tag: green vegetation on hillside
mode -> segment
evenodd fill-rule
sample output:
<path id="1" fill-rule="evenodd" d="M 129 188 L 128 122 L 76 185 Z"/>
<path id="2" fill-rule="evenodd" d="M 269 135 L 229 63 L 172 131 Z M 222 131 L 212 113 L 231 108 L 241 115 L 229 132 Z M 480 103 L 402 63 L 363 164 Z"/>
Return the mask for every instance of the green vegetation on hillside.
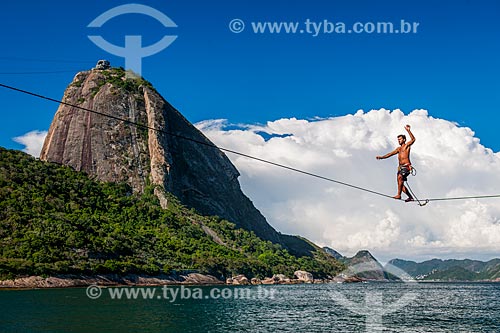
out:
<path id="1" fill-rule="evenodd" d="M 136 77 L 131 73 L 130 77 L 126 76 L 127 72 L 121 67 L 99 71 L 104 75 L 103 79 L 99 81 L 97 86 L 93 88 L 92 92 L 94 97 L 104 84 L 109 83 L 116 89 L 125 91 L 131 93 L 141 93 L 139 86 L 146 86 L 152 89 L 154 89 L 151 83 L 141 77 Z"/>
<path id="2" fill-rule="evenodd" d="M 461 267 L 455 266 L 442 271 L 436 271 L 431 273 L 423 279 L 426 280 L 450 281 L 470 281 L 479 280 L 478 273 L 473 272 Z"/>
<path id="3" fill-rule="evenodd" d="M 126 184 L 108 183 L 99 182 L 71 168 L 41 161 L 21 152 L 0 148 L 0 279 L 29 275 L 83 274 L 87 275 L 108 273 L 125 274 L 131 273 L 153 275 L 183 270 L 196 270 L 203 273 L 209 273 L 221 278 L 240 273 L 252 277 L 263 277 L 281 273 L 291 276 L 296 269 L 306 270 L 318 277 L 333 275 L 343 269 L 342 265 L 321 251 L 316 251 L 314 257 L 295 257 L 279 245 L 259 239 L 252 232 L 235 228 L 234 224 L 215 217 L 204 217 L 181 205 L 175 197 L 169 195 L 169 210 L 161 208 L 152 186 L 148 187 L 144 194 L 134 194 Z M 216 237 L 209 235 L 209 228 Z"/>

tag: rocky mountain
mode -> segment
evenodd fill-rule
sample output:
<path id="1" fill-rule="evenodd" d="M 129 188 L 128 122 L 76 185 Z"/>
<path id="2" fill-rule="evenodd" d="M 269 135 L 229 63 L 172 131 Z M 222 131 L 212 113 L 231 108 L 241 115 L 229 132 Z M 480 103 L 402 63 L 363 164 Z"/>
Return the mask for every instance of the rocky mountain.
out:
<path id="1" fill-rule="evenodd" d="M 414 261 L 410 261 L 399 259 L 394 259 L 388 262 L 388 263 L 401 269 L 417 280 L 461 281 L 500 281 L 500 259 L 493 259 L 486 262 L 475 260 L 466 259 L 462 260 L 450 259 L 448 260 L 434 259 L 418 263 Z"/>
<path id="2" fill-rule="evenodd" d="M 316 249 L 306 242 L 281 235 L 267 223 L 265 218 L 241 190 L 238 180 L 239 173 L 223 152 L 218 149 L 155 90 L 149 82 L 139 78 L 128 77 L 123 69 L 112 68 L 103 70 L 95 69 L 78 73 L 64 93 L 63 102 L 70 104 L 61 104 L 56 113 L 43 146 L 40 159 L 70 166 L 78 171 L 82 171 L 102 181 L 127 182 L 135 192 L 142 192 L 148 184 L 156 185 L 155 192 L 164 208 L 167 204 L 166 192 L 172 193 L 185 205 L 204 215 L 215 215 L 233 222 L 239 227 L 253 231 L 261 238 L 281 244 L 292 252 L 309 255 Z M 78 109 L 69 105 L 75 105 L 161 130 L 144 129 L 116 119 Z M 291 246 L 290 241 L 301 244 Z"/>
<path id="3" fill-rule="evenodd" d="M 335 250 L 328 247 L 323 247 L 326 253 L 345 264 L 347 268 L 344 273 L 347 275 L 356 277 L 365 280 L 380 280 L 384 281 L 390 279 L 390 277 L 384 268 L 370 252 L 366 250 L 358 251 L 354 257 L 345 257 Z"/>

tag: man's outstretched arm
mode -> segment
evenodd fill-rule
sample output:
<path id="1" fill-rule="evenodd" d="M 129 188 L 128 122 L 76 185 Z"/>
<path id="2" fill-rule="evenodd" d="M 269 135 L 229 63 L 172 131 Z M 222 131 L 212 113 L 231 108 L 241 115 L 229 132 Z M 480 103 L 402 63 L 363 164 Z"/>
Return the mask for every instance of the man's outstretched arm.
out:
<path id="1" fill-rule="evenodd" d="M 414 135 L 413 134 L 410 129 L 411 128 L 410 125 L 406 125 L 405 128 L 408 133 L 410 137 L 410 139 L 407 143 L 406 142 L 407 146 L 411 146 L 415 141 L 416 140 Z"/>
<path id="2" fill-rule="evenodd" d="M 382 156 L 376 156 L 377 161 L 378 160 L 383 159 L 385 159 L 391 156 L 398 154 L 399 150 L 399 148 L 396 148 L 395 150 L 386 154 Z"/>

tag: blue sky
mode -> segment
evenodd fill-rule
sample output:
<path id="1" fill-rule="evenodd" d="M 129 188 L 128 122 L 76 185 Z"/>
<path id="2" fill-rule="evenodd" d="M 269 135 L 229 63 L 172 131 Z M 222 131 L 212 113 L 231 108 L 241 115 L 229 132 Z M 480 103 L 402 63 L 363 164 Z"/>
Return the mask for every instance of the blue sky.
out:
<path id="1" fill-rule="evenodd" d="M 165 28 L 157 21 L 144 15 L 130 14 L 114 18 L 100 28 L 87 28 L 88 23 L 103 12 L 128 1 L 87 1 L 83 2 L 37 1 L 2 2 L 0 16 L 2 51 L 0 57 L 0 82 L 61 99 L 64 90 L 77 71 L 92 68 L 98 59 L 109 59 L 114 66 L 124 66 L 124 60 L 100 49 L 86 37 L 90 34 L 99 34 L 112 43 L 123 46 L 125 35 L 143 35 L 143 45 L 153 44 L 166 34 L 179 36 L 166 50 L 143 60 L 143 76 L 154 84 L 161 94 L 192 122 L 225 117 L 232 123 L 264 123 L 269 120 L 293 117 L 299 118 L 326 117 L 355 113 L 359 109 L 400 109 L 406 113 L 419 108 L 427 109 L 431 116 L 446 119 L 473 129 L 484 145 L 496 151 L 500 151 L 500 142 L 495 138 L 500 102 L 500 66 L 498 61 L 500 34 L 500 1 L 386 1 L 265 1 L 261 0 L 243 1 L 135 1 L 154 7 L 167 15 L 177 24 L 178 28 Z M 265 21 L 303 22 L 307 19 L 319 22 L 325 20 L 344 23 L 387 21 L 398 23 L 402 19 L 419 23 L 417 34 L 321 34 L 316 37 L 306 34 L 252 34 L 250 22 Z M 0 146 L 12 148 L 22 148 L 11 139 L 32 130 L 47 130 L 58 105 L 31 97 L 0 89 L 2 105 L 0 128 Z M 243 19 L 247 28 L 237 35 L 229 30 L 228 23 L 235 18 Z M 8 74 L 9 72 L 69 71 L 64 73 L 42 74 Z"/>
<path id="2" fill-rule="evenodd" d="M 291 129 L 298 140 L 263 140 L 251 131 L 206 130 L 215 143 L 247 153 L 257 155 L 340 179 L 386 192 L 394 190 L 394 173 L 388 167 L 397 162 L 375 163 L 374 155 L 383 153 L 380 142 L 389 147 L 396 143 L 392 135 L 402 127 L 399 121 L 411 120 L 420 145 L 412 153 L 422 172 L 415 182 L 415 190 L 426 195 L 496 194 L 498 186 L 498 155 L 477 147 L 471 133 L 454 125 L 470 127 L 484 146 L 500 153 L 500 140 L 496 138 L 500 107 L 500 19 L 500 2 L 493 0 L 418 1 L 354 0 L 205 1 L 199 0 L 135 1 L 161 11 L 178 25 L 168 29 L 150 16 L 129 14 L 113 18 L 99 28 L 86 27 L 102 12 L 130 2 L 121 0 L 96 1 L 31 1 L 2 2 L 0 13 L 0 82 L 58 99 L 78 71 L 91 69 L 99 59 L 109 59 L 113 66 L 124 66 L 124 59 L 105 52 L 90 41 L 87 35 L 100 35 L 112 44 L 124 45 L 125 35 L 142 35 L 143 45 L 152 45 L 166 35 L 179 36 L 167 49 L 142 60 L 142 74 L 161 94 L 193 123 L 211 119 L 228 119 L 224 124 L 268 124 L 260 127 Z M 315 183 L 299 177 L 290 182 L 290 176 L 230 157 L 242 174 L 240 181 L 244 190 L 273 225 L 282 232 L 303 235 L 319 244 L 330 245 L 351 255 L 361 248 L 369 248 L 378 258 L 389 259 L 402 248 L 404 258 L 463 257 L 486 259 L 498 256 L 500 230 L 497 224 L 500 208 L 496 201 L 468 202 L 458 205 L 442 204 L 408 212 L 408 207 L 384 201 L 374 207 L 372 198 Z M 13 139 L 34 130 L 48 130 L 58 104 L 0 88 L 1 113 L 0 147 L 23 149 Z M 408 34 L 290 34 L 252 33 L 252 22 L 297 22 L 302 30 L 305 21 L 343 23 L 349 28 L 356 22 L 418 22 L 418 33 Z M 349 135 L 365 130 L 364 124 L 378 125 L 369 136 L 377 139 L 365 145 Z M 232 33 L 228 24 L 234 19 L 242 19 L 246 28 L 240 33 Z M 382 109 L 401 109 L 408 117 L 403 120 L 397 111 L 389 115 Z M 337 117 L 354 113 L 361 108 L 365 113 L 343 119 Z M 299 119 L 336 118 L 308 123 Z M 444 178 L 442 168 L 433 168 L 449 161 Z M 362 150 L 346 147 L 354 142 Z M 428 111 L 411 113 L 415 108 Z M 294 117 L 300 120 L 279 121 Z M 294 191 L 298 183 L 302 191 Z"/>

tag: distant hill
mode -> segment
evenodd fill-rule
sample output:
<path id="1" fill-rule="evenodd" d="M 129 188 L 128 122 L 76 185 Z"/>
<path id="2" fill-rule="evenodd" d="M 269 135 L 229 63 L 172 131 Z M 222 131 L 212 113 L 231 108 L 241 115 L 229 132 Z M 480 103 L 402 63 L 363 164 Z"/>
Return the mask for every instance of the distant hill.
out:
<path id="1" fill-rule="evenodd" d="M 406 272 L 414 278 L 418 280 L 460 281 L 489 281 L 500 280 L 500 259 L 495 259 L 485 262 L 467 259 L 461 260 L 451 259 L 447 260 L 435 259 L 430 260 L 419 263 L 400 259 L 394 259 L 388 262 L 388 263 L 397 267 Z"/>
<path id="2" fill-rule="evenodd" d="M 345 274 L 358 277 L 359 278 L 367 280 L 387 280 L 391 278 L 384 270 L 384 268 L 372 254 L 368 251 L 364 250 L 357 252 L 355 256 L 351 257 L 345 257 L 335 250 L 328 247 L 324 247 L 325 252 L 332 256 L 334 258 L 344 263 L 347 267 Z"/>
<path id="3" fill-rule="evenodd" d="M 22 152 L 0 148 L 0 280 L 30 275 L 51 276 L 61 274 L 90 275 L 101 274 L 143 274 L 147 275 L 168 274 L 175 271 L 192 270 L 222 278 L 243 273 L 248 277 L 265 277 L 280 273 L 292 277 L 295 270 L 305 270 L 320 278 L 334 275 L 343 269 L 343 265 L 310 242 L 293 237 L 289 241 L 295 241 L 314 249 L 313 256 L 295 256 L 280 245 L 258 238 L 254 232 L 239 228 L 234 224 L 217 217 L 203 216 L 181 204 L 177 198 L 169 193 L 165 193 L 168 203 L 166 209 L 161 206 L 153 184 L 146 184 L 143 192 L 134 192 L 129 184 L 123 183 L 101 182 L 69 167 L 38 160 Z"/>

